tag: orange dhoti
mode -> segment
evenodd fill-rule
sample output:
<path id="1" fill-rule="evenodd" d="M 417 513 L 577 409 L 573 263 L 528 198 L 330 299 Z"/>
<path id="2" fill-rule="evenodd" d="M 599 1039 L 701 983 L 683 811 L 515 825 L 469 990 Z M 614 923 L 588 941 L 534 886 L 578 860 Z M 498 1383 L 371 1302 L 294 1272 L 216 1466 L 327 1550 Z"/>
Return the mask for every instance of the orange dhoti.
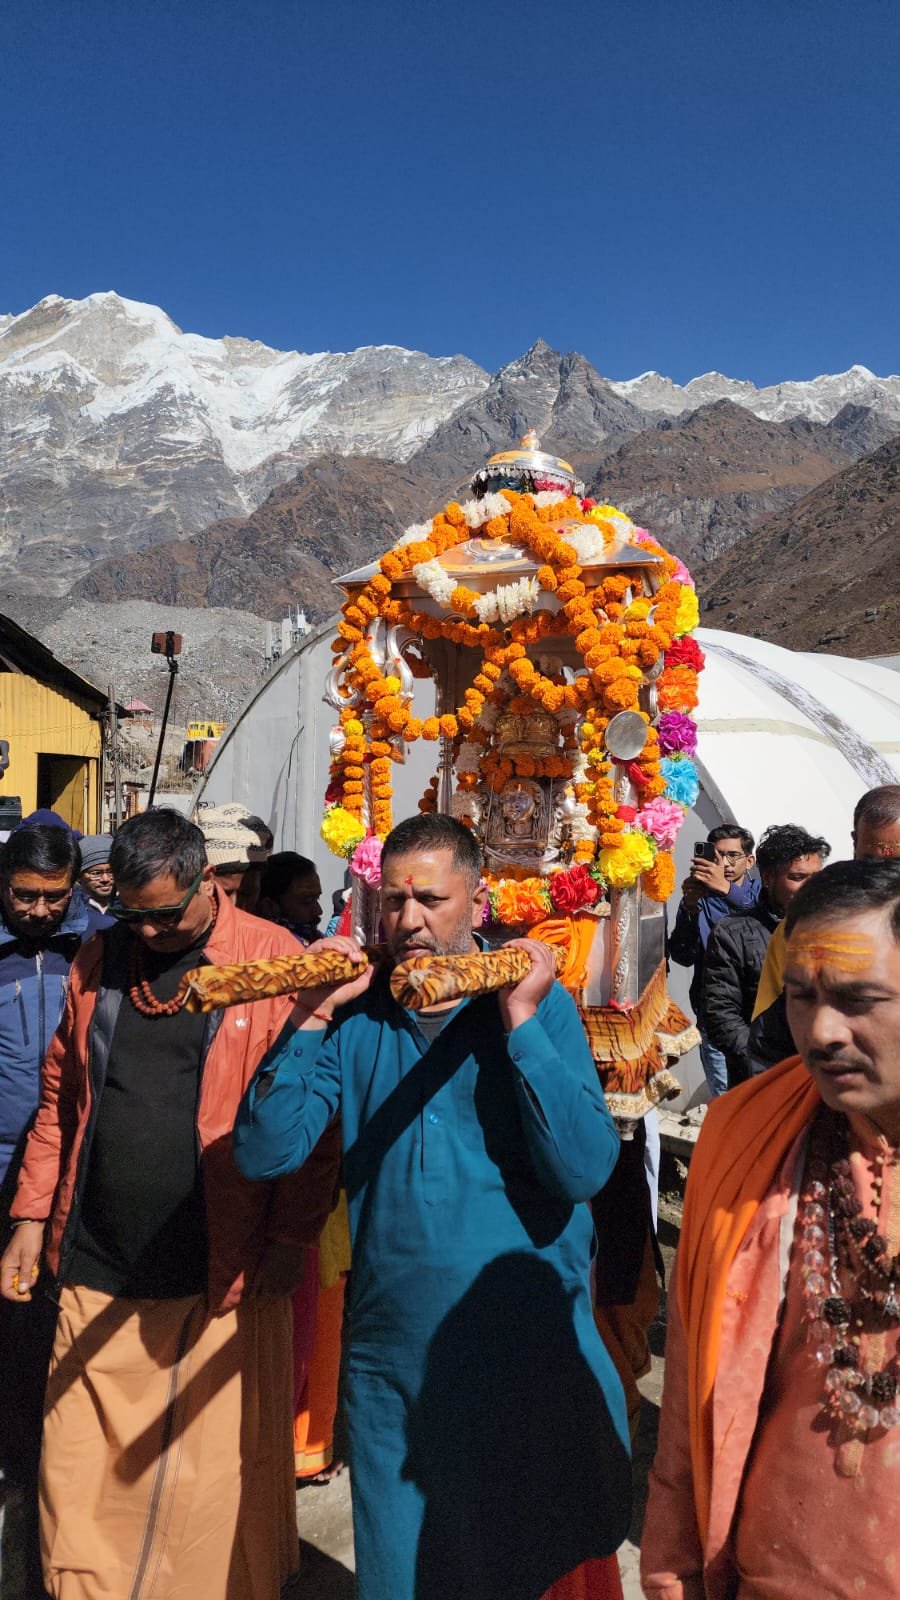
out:
<path id="1" fill-rule="evenodd" d="M 209 1314 L 204 1298 L 129 1301 L 78 1287 L 64 1289 L 47 1390 L 41 1476 L 41 1527 L 45 1581 L 54 1600 L 111 1600 L 281 1600 L 299 1566 L 290 1430 L 290 1302 L 284 1297 L 249 1298 L 230 1313 Z"/>

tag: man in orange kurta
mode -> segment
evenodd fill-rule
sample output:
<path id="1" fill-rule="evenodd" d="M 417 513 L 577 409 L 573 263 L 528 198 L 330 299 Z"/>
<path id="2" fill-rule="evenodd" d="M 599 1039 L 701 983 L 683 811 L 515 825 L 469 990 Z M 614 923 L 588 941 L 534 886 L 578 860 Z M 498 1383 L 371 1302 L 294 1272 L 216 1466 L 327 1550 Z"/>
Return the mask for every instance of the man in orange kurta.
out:
<path id="1" fill-rule="evenodd" d="M 295 1579 L 298 1551 L 291 1443 L 291 1293 L 328 1214 L 338 1172 L 337 1129 L 330 1129 L 295 1176 L 264 1184 L 248 1184 L 232 1161 L 230 1135 L 240 1095 L 288 1020 L 291 998 L 269 999 L 206 1017 L 186 1013 L 176 999 L 186 972 L 207 961 L 221 965 L 293 953 L 292 936 L 236 909 L 216 884 L 200 829 L 165 807 L 132 818 L 117 833 L 110 859 L 117 885 L 116 924 L 83 946 L 72 969 L 65 1012 L 44 1064 L 42 1095 L 11 1210 L 15 1230 L 0 1267 L 0 1291 L 8 1300 L 29 1302 L 43 1258 L 47 1290 L 59 1301 L 59 1320 L 46 1397 L 41 1468 L 41 1528 L 45 1585 L 55 1600 L 184 1600 L 280 1600 Z"/>
<path id="2" fill-rule="evenodd" d="M 643 1593 L 655 1600 L 831 1600 L 860 1592 L 886 1600 L 900 1595 L 896 1532 L 900 1451 L 900 1255 L 900 863 L 887 860 L 836 863 L 801 890 L 788 912 L 785 981 L 790 1023 L 800 1053 L 712 1104 L 692 1161 L 671 1307 L 659 1449 L 653 1468 L 642 1550 Z"/>

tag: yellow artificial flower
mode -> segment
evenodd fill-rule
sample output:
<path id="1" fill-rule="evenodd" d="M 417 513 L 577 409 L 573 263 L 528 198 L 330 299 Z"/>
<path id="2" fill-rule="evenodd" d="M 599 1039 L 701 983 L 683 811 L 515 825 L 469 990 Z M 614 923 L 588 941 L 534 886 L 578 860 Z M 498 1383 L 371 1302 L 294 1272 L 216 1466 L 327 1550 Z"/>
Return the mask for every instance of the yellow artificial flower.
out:
<path id="1" fill-rule="evenodd" d="M 695 589 L 683 584 L 676 611 L 673 631 L 676 638 L 681 637 L 697 627 L 699 620 L 699 606 Z"/>
<path id="2" fill-rule="evenodd" d="M 366 830 L 360 821 L 341 806 L 332 806 L 324 815 L 320 830 L 321 836 L 331 852 L 338 856 L 349 858 L 360 841 L 365 836 Z"/>
<path id="3" fill-rule="evenodd" d="M 652 866 L 655 858 L 655 848 L 642 833 L 622 833 L 615 847 L 600 850 L 598 861 L 599 870 L 610 887 L 615 889 L 631 887 L 640 875 Z"/>

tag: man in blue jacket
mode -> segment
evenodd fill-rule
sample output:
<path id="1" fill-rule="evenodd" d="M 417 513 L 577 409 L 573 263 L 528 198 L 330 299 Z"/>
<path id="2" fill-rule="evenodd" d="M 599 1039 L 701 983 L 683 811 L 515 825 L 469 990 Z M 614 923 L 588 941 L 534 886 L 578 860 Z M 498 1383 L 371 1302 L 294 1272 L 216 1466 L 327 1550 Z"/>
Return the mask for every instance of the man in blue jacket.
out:
<path id="1" fill-rule="evenodd" d="M 8 1216 L 25 1141 L 38 1104 L 42 1063 L 63 1011 L 70 966 L 88 930 L 87 906 L 74 888 L 81 868 L 79 844 L 66 826 L 36 824 L 16 829 L 0 850 L 0 1224 L 3 1245 L 8 1231 Z M 0 1300 L 0 1477 L 5 1500 L 13 1487 L 22 1492 L 27 1595 L 43 1593 L 37 1541 L 37 1479 L 44 1389 L 54 1331 L 55 1305 L 42 1294 L 21 1306 Z"/>
<path id="2" fill-rule="evenodd" d="M 616 1162 L 618 1142 L 574 1004 L 555 980 L 552 952 L 536 941 L 519 941 L 532 957 L 531 972 L 516 986 L 412 1013 L 393 1001 L 384 968 L 303 997 L 290 1032 L 261 1065 L 240 1110 L 235 1130 L 236 1163 L 246 1176 L 263 1180 L 300 1167 L 328 1123 L 340 1112 L 353 1251 L 347 1396 L 359 1600 L 538 1600 L 554 1583 L 615 1551 L 627 1531 L 630 1497 L 628 1430 L 621 1386 L 593 1323 L 589 1283 L 593 1230 L 587 1200 L 604 1185 Z M 392 957 L 474 953 L 486 895 L 477 842 L 458 822 L 436 814 L 405 820 L 384 841 L 380 910 Z M 311 947 L 361 956 L 353 941 L 333 937 Z"/>
<path id="3" fill-rule="evenodd" d="M 752 834 L 735 823 L 725 823 L 708 832 L 707 843 L 715 853 L 714 861 L 695 854 L 690 875 L 682 885 L 682 896 L 669 942 L 669 956 L 679 965 L 693 967 L 689 996 L 701 1036 L 700 1055 L 711 1098 L 726 1091 L 728 1083 L 725 1055 L 709 1041 L 702 1011 L 702 996 L 705 955 L 710 936 L 717 923 L 733 913 L 749 911 L 759 899 L 762 884 L 750 875 L 754 864 L 754 842 Z"/>

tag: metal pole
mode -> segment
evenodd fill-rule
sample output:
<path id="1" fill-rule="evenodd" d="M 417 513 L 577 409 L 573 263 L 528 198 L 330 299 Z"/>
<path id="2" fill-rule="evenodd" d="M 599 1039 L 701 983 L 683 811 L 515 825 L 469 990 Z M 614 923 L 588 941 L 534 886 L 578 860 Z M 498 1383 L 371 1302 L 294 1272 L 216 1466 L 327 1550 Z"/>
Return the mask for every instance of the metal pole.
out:
<path id="1" fill-rule="evenodd" d="M 175 676 L 178 671 L 178 662 L 173 656 L 167 656 L 167 662 L 170 674 L 159 740 L 151 783 L 148 798 L 148 809 L 153 805 L 162 755 L 164 739 L 169 715 Z"/>
<path id="2" fill-rule="evenodd" d="M 112 770 L 113 788 L 114 792 L 112 818 L 112 831 L 116 832 L 121 825 L 122 819 L 122 796 L 120 759 L 118 743 L 118 723 L 116 711 L 114 687 L 111 683 L 108 687 L 108 763 Z"/>

